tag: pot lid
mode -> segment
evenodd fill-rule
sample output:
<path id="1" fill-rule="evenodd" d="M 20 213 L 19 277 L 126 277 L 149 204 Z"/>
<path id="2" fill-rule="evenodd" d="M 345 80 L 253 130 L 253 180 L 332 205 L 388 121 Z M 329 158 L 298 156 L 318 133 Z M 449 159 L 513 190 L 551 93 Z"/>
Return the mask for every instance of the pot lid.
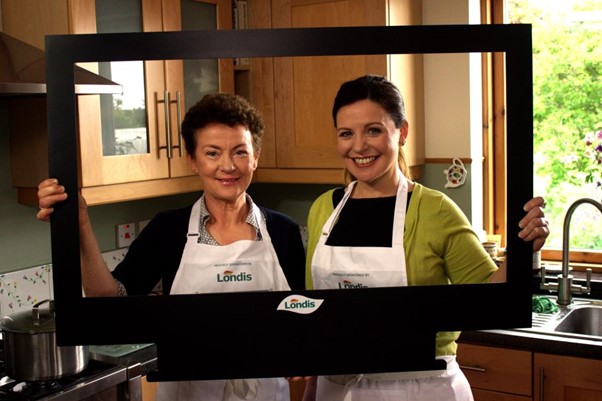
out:
<path id="1" fill-rule="evenodd" d="M 33 334 L 55 332 L 55 323 L 54 300 L 44 300 L 37 303 L 29 310 L 6 316 L 0 320 L 0 330 L 7 332 Z M 41 308 L 39 307 L 48 302 L 48 308 Z"/>

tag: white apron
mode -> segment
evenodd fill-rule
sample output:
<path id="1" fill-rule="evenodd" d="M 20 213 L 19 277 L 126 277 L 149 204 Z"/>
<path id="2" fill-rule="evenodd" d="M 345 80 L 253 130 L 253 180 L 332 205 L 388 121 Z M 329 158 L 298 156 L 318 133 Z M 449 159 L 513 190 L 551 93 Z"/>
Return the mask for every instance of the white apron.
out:
<path id="1" fill-rule="evenodd" d="M 395 206 L 393 231 L 391 247 L 381 247 L 327 246 L 326 241 L 344 206 L 351 195 L 356 182 L 352 182 L 347 188 L 344 196 L 325 224 L 313 255 L 312 264 L 312 276 L 315 289 L 376 287 L 407 286 L 407 278 L 403 240 L 408 189 L 407 179 L 402 175 L 398 188 Z"/>
<path id="2" fill-rule="evenodd" d="M 402 175 L 397 191 L 391 247 L 361 247 L 327 246 L 326 241 L 345 204 L 351 195 L 356 182 L 349 185 L 343 198 L 323 227 L 312 261 L 312 276 L 315 288 L 319 289 L 404 286 L 408 286 L 403 239 L 408 191 L 408 180 Z M 469 384 L 459 367 L 454 356 L 446 356 L 447 369 L 438 371 L 402 372 L 318 377 L 316 401 L 406 401 L 426 400 L 467 401 L 473 399 Z"/>
<path id="3" fill-rule="evenodd" d="M 288 291 L 290 288 L 280 265 L 265 223 L 258 206 L 252 205 L 256 219 L 259 223 L 262 241 L 242 240 L 226 246 L 217 246 L 198 243 L 201 202 L 200 198 L 193 207 L 189 221 L 188 237 L 179 268 L 174 279 L 170 294 L 184 294 L 245 291 Z M 261 379 L 160 382 L 157 390 L 156 401 L 237 401 L 250 400 L 273 401 L 290 401 L 288 380 L 281 378 Z"/>

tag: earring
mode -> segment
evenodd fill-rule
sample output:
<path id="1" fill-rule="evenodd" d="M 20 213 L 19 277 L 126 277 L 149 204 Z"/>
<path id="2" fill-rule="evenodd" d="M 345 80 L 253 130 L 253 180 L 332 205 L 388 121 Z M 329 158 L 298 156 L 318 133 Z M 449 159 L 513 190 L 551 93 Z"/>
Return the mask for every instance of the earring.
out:
<path id="1" fill-rule="evenodd" d="M 401 144 L 401 146 L 404 146 L 406 144 L 406 140 L 403 140 Z"/>

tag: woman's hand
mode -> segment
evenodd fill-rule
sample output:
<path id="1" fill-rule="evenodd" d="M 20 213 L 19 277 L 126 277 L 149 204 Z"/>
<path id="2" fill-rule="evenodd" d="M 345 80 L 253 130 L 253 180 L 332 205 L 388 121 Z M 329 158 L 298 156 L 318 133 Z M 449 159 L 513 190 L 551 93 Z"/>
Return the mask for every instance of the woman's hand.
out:
<path id="1" fill-rule="evenodd" d="M 44 221 L 49 221 L 51 216 L 54 211 L 54 205 L 67 199 L 68 195 L 64 186 L 60 185 L 57 179 L 53 178 L 49 178 L 41 182 L 38 186 L 38 198 L 39 210 L 36 215 L 37 219 Z M 87 219 L 87 205 L 84 198 L 78 193 L 78 201 L 80 224 Z"/>
<path id="2" fill-rule="evenodd" d="M 525 204 L 523 208 L 527 214 L 519 223 L 521 230 L 518 234 L 520 238 L 526 241 L 533 241 L 533 251 L 536 252 L 542 248 L 549 234 L 549 223 L 544 214 L 545 201 L 543 197 L 539 196 L 532 199 Z"/>

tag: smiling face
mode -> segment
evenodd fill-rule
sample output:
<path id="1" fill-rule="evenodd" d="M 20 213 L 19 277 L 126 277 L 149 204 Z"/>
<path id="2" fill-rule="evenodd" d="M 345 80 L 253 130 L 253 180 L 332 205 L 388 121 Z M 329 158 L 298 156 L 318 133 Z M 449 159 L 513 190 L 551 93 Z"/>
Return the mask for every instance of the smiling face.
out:
<path id="1" fill-rule="evenodd" d="M 219 123 L 212 123 L 195 131 L 196 145 L 194 157 L 188 156 L 189 162 L 193 171 L 198 173 L 203 182 L 205 196 L 222 203 L 233 203 L 245 201 L 245 193 L 252 180 L 253 174 L 257 167 L 258 155 L 254 152 L 252 136 L 249 130 L 243 125 L 236 125 L 232 127 Z"/>
<path id="2" fill-rule="evenodd" d="M 404 141 L 407 135 L 407 122 L 403 122 L 400 128 L 396 128 L 394 122 L 382 106 L 370 100 L 361 100 L 340 108 L 336 116 L 337 148 L 339 155 L 343 158 L 346 169 L 358 180 L 358 189 L 367 187 L 380 193 L 389 193 L 397 188 L 401 171 L 398 164 L 398 158 L 400 143 Z"/>

